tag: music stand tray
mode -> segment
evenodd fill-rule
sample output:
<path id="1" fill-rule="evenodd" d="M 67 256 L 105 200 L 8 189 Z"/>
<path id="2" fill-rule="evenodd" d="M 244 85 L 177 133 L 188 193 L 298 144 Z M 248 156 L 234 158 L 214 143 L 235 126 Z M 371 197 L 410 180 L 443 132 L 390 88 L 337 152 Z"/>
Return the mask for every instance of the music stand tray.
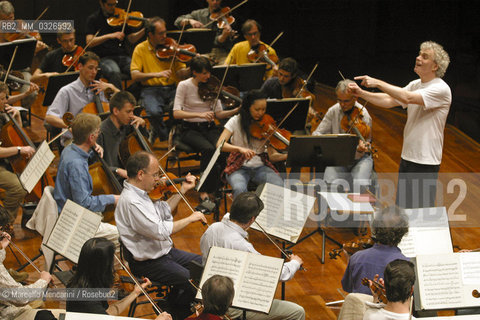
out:
<path id="1" fill-rule="evenodd" d="M 208 29 L 199 29 L 194 28 L 183 31 L 182 39 L 181 44 L 189 43 L 194 45 L 198 53 L 202 54 L 211 53 L 215 39 L 216 33 L 214 30 Z M 170 37 L 178 41 L 181 31 L 179 30 L 175 30 L 173 31 L 168 31 L 167 34 Z"/>
<path id="2" fill-rule="evenodd" d="M 352 164 L 354 160 L 359 138 L 355 135 L 347 134 L 339 134 L 335 135 L 307 136 L 291 136 L 289 150 L 286 163 L 287 167 L 316 167 L 323 170 L 328 166 L 347 166 Z"/>
<path id="3" fill-rule="evenodd" d="M 224 83 L 226 86 L 230 85 L 235 87 L 242 92 L 247 91 L 254 89 L 258 89 L 262 86 L 263 82 L 263 78 L 265 73 L 266 67 L 266 63 L 248 63 L 250 64 L 234 65 L 230 65 L 228 73 Z M 223 65 L 219 66 L 214 66 L 212 72 L 213 75 L 220 79 L 222 79 L 224 75 L 227 65 Z"/>
<path id="4" fill-rule="evenodd" d="M 267 99 L 267 106 L 266 113 L 270 115 L 275 120 L 278 125 L 292 108 L 298 103 L 297 107 L 283 123 L 281 127 L 286 129 L 291 132 L 301 130 L 305 130 L 305 125 L 309 107 L 311 99 L 299 98 L 290 98 L 286 99 Z"/>
<path id="5" fill-rule="evenodd" d="M 70 72 L 66 73 L 52 76 L 49 78 L 47 87 L 42 105 L 45 106 L 50 106 L 55 98 L 59 90 L 64 86 L 76 80 L 79 76 L 79 72 Z"/>
<path id="6" fill-rule="evenodd" d="M 14 52 L 15 48 L 18 47 L 12 66 L 12 70 L 20 70 L 28 68 L 32 65 L 32 61 L 34 56 L 35 49 L 37 41 L 35 38 L 31 38 L 27 39 L 23 39 L 5 43 L 0 43 L 0 64 L 3 65 L 5 69 L 8 68 L 9 64 Z"/>

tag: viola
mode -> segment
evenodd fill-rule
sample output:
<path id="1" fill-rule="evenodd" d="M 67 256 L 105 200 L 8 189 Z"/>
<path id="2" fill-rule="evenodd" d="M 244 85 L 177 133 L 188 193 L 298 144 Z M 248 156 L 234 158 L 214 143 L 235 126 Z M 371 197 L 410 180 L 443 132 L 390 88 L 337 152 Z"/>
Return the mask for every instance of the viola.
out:
<path id="1" fill-rule="evenodd" d="M 377 295 L 378 298 L 382 303 L 387 304 L 388 300 L 387 301 L 385 289 L 381 284 L 376 281 L 372 280 L 370 280 L 367 278 L 363 278 L 362 281 L 362 285 L 367 286 L 371 289 L 374 294 Z"/>
<path id="2" fill-rule="evenodd" d="M 251 136 L 260 139 L 264 139 L 268 138 L 269 142 L 271 146 L 278 150 L 285 150 L 289 146 L 289 142 L 291 135 L 289 131 L 285 129 L 281 129 L 277 128 L 275 120 L 268 114 L 264 114 L 262 118 L 258 121 L 253 122 L 250 127 L 250 132 Z"/>
<path id="3" fill-rule="evenodd" d="M 336 259 L 337 256 L 340 256 L 341 253 L 344 249 L 347 254 L 352 255 L 358 251 L 370 248 L 374 245 L 374 242 L 372 238 L 360 238 L 359 240 L 348 242 L 343 244 L 342 247 L 338 249 L 334 249 L 330 252 L 329 253 L 330 259 Z"/>
<path id="4" fill-rule="evenodd" d="M 115 27 L 121 26 L 125 21 L 130 26 L 136 28 L 140 27 L 143 23 L 149 19 L 143 17 L 142 13 L 138 11 L 127 12 L 123 9 L 116 7 L 115 8 L 114 14 L 108 18 L 107 17 L 107 22 L 110 26 Z"/>
<path id="5" fill-rule="evenodd" d="M 363 121 L 363 114 L 361 114 L 361 110 L 359 108 L 353 107 L 350 112 L 345 113 L 345 114 L 341 121 L 341 128 L 346 132 L 353 130 L 358 137 L 368 146 L 368 151 L 375 157 L 376 150 L 372 149 L 368 142 L 364 138 L 370 136 L 371 132 L 371 128 L 367 123 Z"/>
<path id="6" fill-rule="evenodd" d="M 4 233 L 8 233 L 11 237 L 14 231 L 13 225 L 9 224 L 4 224 L 6 225 L 0 226 L 0 239 L 1 241 L 4 237 L 5 239 Z"/>
<path id="7" fill-rule="evenodd" d="M 81 46 L 77 46 L 76 49 L 71 52 L 65 54 L 62 59 L 62 64 L 65 66 L 70 68 L 73 64 L 73 68 L 77 71 L 78 71 L 78 61 L 79 57 L 83 54 L 84 50 Z"/>
<path id="8" fill-rule="evenodd" d="M 8 147 L 13 146 L 29 146 L 36 150 L 36 147 L 22 128 L 17 122 L 9 113 L 5 112 L 10 121 L 2 127 L 0 134 L 0 140 L 3 142 L 2 146 Z M 40 180 L 36 185 L 30 194 L 25 197 L 26 202 L 36 202 L 40 201 L 44 187 L 54 185 L 54 181 L 50 174 L 46 171 Z M 21 174 L 27 165 L 27 161 L 20 155 L 16 155 L 8 158 L 10 164 L 14 173 Z"/>
<path id="9" fill-rule="evenodd" d="M 267 70 L 269 70 L 276 67 L 276 63 L 278 62 L 278 58 L 265 44 L 261 43 L 256 46 L 257 47 L 252 47 L 250 51 L 248 52 L 247 57 L 250 62 L 254 63 L 260 61 L 266 62 L 267 64 Z"/>
<path id="10" fill-rule="evenodd" d="M 156 50 L 156 55 L 158 59 L 163 60 L 168 60 L 174 57 L 178 60 L 182 62 L 187 62 L 197 55 L 195 46 L 191 44 L 187 44 L 179 45 L 176 42 L 173 38 L 166 38 L 164 44 L 160 46 Z"/>
<path id="11" fill-rule="evenodd" d="M 14 71 L 10 72 L 7 76 L 7 84 L 10 89 L 10 90 L 17 91 L 24 85 L 30 85 L 31 83 L 30 81 L 24 80 L 23 74 L 19 71 Z M 3 66 L 1 64 L 0 67 L 0 79 L 3 80 L 5 79 L 6 72 Z M 40 88 L 40 92 L 42 92 L 45 90 L 42 88 Z"/>
<path id="12" fill-rule="evenodd" d="M 220 81 L 216 76 L 211 75 L 207 83 L 199 82 L 198 87 L 198 93 L 201 99 L 205 101 L 211 101 L 217 98 L 218 92 L 220 88 Z M 222 87 L 221 93 L 219 97 L 226 109 L 232 109 L 238 106 L 242 103 L 242 99 L 240 97 L 240 91 L 236 88 L 232 86 Z"/>

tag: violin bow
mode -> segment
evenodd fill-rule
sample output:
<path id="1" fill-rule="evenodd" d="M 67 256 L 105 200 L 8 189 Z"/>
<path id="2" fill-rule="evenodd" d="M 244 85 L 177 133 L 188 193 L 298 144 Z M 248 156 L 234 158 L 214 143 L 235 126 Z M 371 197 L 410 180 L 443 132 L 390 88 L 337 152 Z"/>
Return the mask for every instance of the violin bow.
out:
<path id="1" fill-rule="evenodd" d="M 180 196 L 191 211 L 193 214 L 195 211 L 189 202 L 178 188 L 173 181 L 167 174 L 163 167 L 162 167 L 159 162 L 159 168 L 162 172 L 162 173 L 167 179 L 171 184 Z M 206 222 L 200 221 L 208 227 L 210 225 Z"/>
<path id="2" fill-rule="evenodd" d="M 272 244 L 274 244 L 277 249 L 286 257 L 291 260 L 291 255 L 286 252 L 271 238 L 263 227 L 255 220 L 254 219 L 255 224 L 260 228 L 262 232 L 268 239 Z M 304 268 L 301 264 L 300 268 L 301 270 L 306 271 L 307 271 L 306 268 Z"/>
<path id="3" fill-rule="evenodd" d="M 100 31 L 101 30 L 98 30 L 93 37 L 85 46 L 80 54 L 81 55 L 78 55 L 72 63 L 67 69 L 64 73 L 64 74 L 68 72 L 72 67 L 79 59 L 85 52 L 86 50 L 94 39 L 96 38 Z"/>
<path id="4" fill-rule="evenodd" d="M 176 149 L 176 146 L 173 146 L 171 149 L 166 152 L 163 156 L 158 159 L 158 161 L 159 161 L 163 160 L 166 156 Z"/>
<path id="5" fill-rule="evenodd" d="M 9 64 L 7 71 L 5 73 L 4 80 L 3 78 L 3 83 L 6 83 L 7 79 L 12 67 L 14 59 L 15 59 L 16 54 L 18 47 L 17 45 L 15 48 Z"/>
<path id="6" fill-rule="evenodd" d="M 298 96 L 302 91 L 305 87 L 308 82 L 313 75 L 318 66 L 318 63 L 317 63 L 312 70 L 307 78 L 304 82 L 302 86 L 297 95 L 298 98 Z M 282 125 L 291 114 L 297 107 L 298 107 L 299 103 L 298 101 L 294 106 L 284 117 L 278 124 L 277 127 L 278 128 Z M 265 141 L 260 147 L 255 150 L 257 151 L 262 150 L 270 137 L 274 134 L 274 130 L 264 139 Z"/>
<path id="7" fill-rule="evenodd" d="M 225 70 L 221 83 L 220 83 L 218 91 L 211 108 L 214 113 L 214 116 L 216 116 L 216 112 L 215 111 L 217 102 L 218 102 L 220 95 L 222 91 L 223 85 L 230 67 L 231 61 L 231 59 L 230 59 Z"/>
<path id="8" fill-rule="evenodd" d="M 129 3 L 127 7 L 126 13 L 122 27 L 121 32 L 124 33 L 126 25 L 128 18 L 128 16 L 130 9 L 132 1 L 133 0 L 129 0 Z M 119 46 L 121 46 L 121 42 L 120 41 Z"/>
<path id="9" fill-rule="evenodd" d="M 114 254 L 115 259 L 116 259 L 129 276 L 134 282 L 141 290 L 142 292 L 147 298 L 152 305 L 152 306 L 158 314 L 161 314 L 163 312 L 152 299 L 149 295 L 140 284 L 138 281 L 131 273 L 122 261 L 118 258 L 116 254 Z"/>
<path id="10" fill-rule="evenodd" d="M 185 25 L 183 25 L 180 33 L 179 38 L 174 47 L 174 54 L 172 58 L 171 64 L 170 65 L 169 70 L 172 70 L 175 60 L 177 54 L 177 50 L 183 35 L 185 29 Z"/>
<path id="11" fill-rule="evenodd" d="M 212 20 L 206 24 L 205 23 L 204 28 L 208 27 L 211 24 L 218 21 L 219 19 L 224 17 L 225 16 L 229 14 L 233 11 L 247 2 L 249 1 L 247 0 L 245 0 L 243 1 L 232 8 L 228 11 L 218 16 L 216 20 Z"/>
<path id="12" fill-rule="evenodd" d="M 267 51 L 269 47 L 272 48 L 272 47 L 278 40 L 282 35 L 283 37 L 284 32 L 282 32 L 284 31 L 280 32 L 274 40 L 267 46 Z M 257 63 L 262 57 L 263 56 L 259 56 L 254 62 L 255 63 Z"/>

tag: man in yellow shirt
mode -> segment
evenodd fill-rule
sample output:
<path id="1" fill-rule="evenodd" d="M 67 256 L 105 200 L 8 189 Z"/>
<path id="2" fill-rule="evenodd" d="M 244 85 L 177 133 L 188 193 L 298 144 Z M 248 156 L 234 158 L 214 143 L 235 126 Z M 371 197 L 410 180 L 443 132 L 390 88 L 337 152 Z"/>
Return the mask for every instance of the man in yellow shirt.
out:
<path id="1" fill-rule="evenodd" d="M 157 137 L 165 141 L 168 137 L 168 131 L 163 121 L 162 115 L 167 109 L 171 109 L 175 95 L 177 80 L 176 72 L 185 67 L 185 64 L 176 61 L 172 64 L 171 59 L 161 60 L 156 56 L 156 50 L 165 46 L 166 42 L 166 25 L 164 19 L 155 17 L 148 20 L 145 24 L 145 32 L 148 38 L 136 46 L 132 57 L 131 68 L 131 77 L 134 82 L 141 82 L 142 88 L 140 97 L 152 124 L 152 144 Z"/>
<path id="2" fill-rule="evenodd" d="M 247 55 L 251 49 L 256 49 L 260 44 L 264 44 L 268 50 L 268 55 L 273 57 L 274 62 L 278 61 L 278 57 L 276 54 L 275 50 L 260 40 L 261 32 L 261 26 L 254 20 L 249 19 L 242 26 L 241 30 L 246 40 L 235 44 L 228 55 L 226 59 L 225 64 L 235 64 L 240 65 L 253 62 L 248 59 Z M 265 78 L 270 78 L 273 74 L 273 68 L 269 68 L 271 69 L 266 71 Z M 263 62 L 262 60 L 259 61 Z"/>

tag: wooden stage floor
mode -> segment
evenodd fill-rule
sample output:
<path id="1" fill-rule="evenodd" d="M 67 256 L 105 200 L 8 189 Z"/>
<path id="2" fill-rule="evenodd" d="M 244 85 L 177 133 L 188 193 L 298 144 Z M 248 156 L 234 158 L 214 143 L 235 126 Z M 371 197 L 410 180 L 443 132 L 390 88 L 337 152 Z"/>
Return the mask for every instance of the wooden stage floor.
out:
<path id="1" fill-rule="evenodd" d="M 442 186 L 439 190 L 438 203 L 446 206 L 451 219 L 451 232 L 453 244 L 460 248 L 477 248 L 480 234 L 480 218 L 477 212 L 480 193 L 480 145 L 452 126 L 446 125 L 444 149 L 439 181 Z M 328 252 L 336 246 L 328 240 L 326 245 L 327 256 L 325 264 L 321 263 L 321 253 L 322 238 L 318 233 L 294 247 L 294 253 L 302 257 L 308 272 L 299 271 L 286 285 L 286 299 L 296 302 L 305 308 L 308 319 L 336 319 L 340 305 L 329 307 L 325 306 L 326 302 L 343 299 L 340 281 L 346 267 L 347 261 L 344 254 L 335 260 L 328 259 Z M 406 119 L 405 113 L 398 109 L 388 110 L 370 106 L 366 107 L 373 118 L 373 134 L 375 146 L 378 150 L 378 157 L 375 161 L 375 168 L 381 181 L 390 182 L 396 185 L 396 179 L 401 150 L 403 129 Z M 200 223 L 191 225 L 173 237 L 176 247 L 200 254 L 199 240 L 205 229 Z M 19 227 L 20 217 L 18 217 L 14 242 L 31 257 L 37 253 L 41 239 L 37 234 L 23 230 Z M 250 240 L 258 251 L 266 255 L 279 256 L 278 250 L 260 232 L 249 230 Z M 318 84 L 316 92 L 319 110 L 326 112 L 327 108 L 335 102 L 332 89 Z M 350 229 L 327 228 L 328 234 L 342 243 L 356 237 Z M 28 130 L 34 141 L 38 142 L 45 138 L 42 122 L 34 118 L 32 124 L 32 128 Z M 386 183 L 382 190 L 386 202 L 393 202 L 391 186 Z M 154 318 L 150 307 L 145 307 L 135 314 L 139 317 Z M 181 202 L 178 211 L 177 218 L 188 216 L 188 208 Z M 6 266 L 15 268 L 17 265 L 11 253 L 7 250 Z M 159 156 L 166 152 L 166 143 L 156 143 L 155 148 Z M 306 234 L 316 229 L 316 222 L 308 223 L 302 234 Z M 34 281 L 38 276 L 30 265 L 26 269 L 30 274 L 29 281 Z M 47 307 L 64 308 L 64 302 L 47 302 Z M 194 206 L 198 203 L 196 193 L 192 192 L 187 196 Z M 45 114 L 45 108 L 37 107 L 33 111 L 39 115 Z M 304 173 L 301 180 L 309 180 L 309 173 Z M 213 222 L 213 216 L 208 216 L 209 222 Z M 43 265 L 42 257 L 38 264 Z M 279 289 L 276 297 L 280 297 Z M 221 214 L 225 213 L 222 207 Z"/>

